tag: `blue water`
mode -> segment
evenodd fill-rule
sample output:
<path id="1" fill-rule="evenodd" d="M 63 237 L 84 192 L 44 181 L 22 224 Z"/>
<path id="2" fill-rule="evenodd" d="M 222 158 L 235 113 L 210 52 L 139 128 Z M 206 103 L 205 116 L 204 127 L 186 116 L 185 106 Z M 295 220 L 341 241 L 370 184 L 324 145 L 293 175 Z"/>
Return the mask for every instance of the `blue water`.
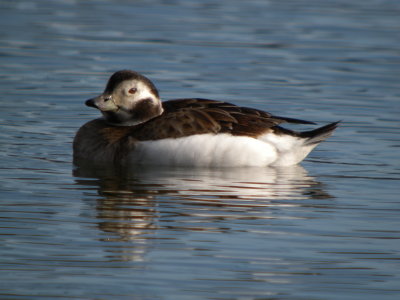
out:
<path id="1" fill-rule="evenodd" d="M 396 299 L 400 297 L 400 154 L 400 2 L 387 0 L 345 1 L 256 1 L 160 1 L 111 1 L 101 0 L 79 1 L 5 1 L 0 2 L 0 299 L 234 299 Z M 101 92 L 109 75 L 120 69 L 134 69 L 151 78 L 159 88 L 162 98 L 199 97 L 228 101 L 265 110 L 276 114 L 319 122 L 344 121 L 333 137 L 321 145 L 299 166 L 282 169 L 245 168 L 222 169 L 145 168 L 124 170 L 78 169 L 72 165 L 72 140 L 77 128 L 100 114 L 84 105 L 84 100 Z"/>

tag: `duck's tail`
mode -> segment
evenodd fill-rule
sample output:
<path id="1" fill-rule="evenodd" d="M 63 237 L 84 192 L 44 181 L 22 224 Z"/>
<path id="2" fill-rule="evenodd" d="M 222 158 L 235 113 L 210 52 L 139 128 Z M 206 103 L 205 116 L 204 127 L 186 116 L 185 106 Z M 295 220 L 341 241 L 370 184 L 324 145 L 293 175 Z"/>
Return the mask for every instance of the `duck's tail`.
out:
<path id="1" fill-rule="evenodd" d="M 341 121 L 337 121 L 313 130 L 301 132 L 299 134 L 300 137 L 305 139 L 304 142 L 304 146 L 315 145 L 323 141 L 327 138 L 332 135 L 333 132 L 337 127 L 340 122 Z"/>

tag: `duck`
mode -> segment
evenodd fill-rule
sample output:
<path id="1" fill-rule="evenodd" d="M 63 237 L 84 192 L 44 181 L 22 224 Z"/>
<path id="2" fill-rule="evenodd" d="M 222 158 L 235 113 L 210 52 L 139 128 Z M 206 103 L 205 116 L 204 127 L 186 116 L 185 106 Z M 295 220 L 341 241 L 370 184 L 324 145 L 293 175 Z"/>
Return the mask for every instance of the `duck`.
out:
<path id="1" fill-rule="evenodd" d="M 236 105 L 228 102 L 198 98 L 186 98 L 161 101 L 158 90 L 152 81 L 140 73 L 129 70 L 120 70 L 111 75 L 102 94 L 86 101 L 85 105 L 100 110 L 102 117 L 89 121 L 78 129 L 73 141 L 73 160 L 75 164 L 88 163 L 107 165 L 135 165 L 209 167 L 281 167 L 299 164 L 319 144 L 333 134 L 340 121 L 306 131 L 296 131 L 282 127 L 283 123 L 315 125 L 314 122 L 293 118 L 277 116 L 262 110 Z"/>

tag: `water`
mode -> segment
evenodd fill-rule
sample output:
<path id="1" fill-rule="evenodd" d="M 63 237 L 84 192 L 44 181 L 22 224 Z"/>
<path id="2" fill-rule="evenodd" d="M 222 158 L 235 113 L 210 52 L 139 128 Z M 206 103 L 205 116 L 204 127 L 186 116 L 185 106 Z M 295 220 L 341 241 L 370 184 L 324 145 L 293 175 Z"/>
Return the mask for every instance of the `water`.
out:
<path id="1" fill-rule="evenodd" d="M 1 109 L 0 114 L 0 299 L 397 299 L 400 295 L 399 189 L 400 171 L 399 147 L 400 79 L 400 6 L 398 1 L 371 0 L 365 1 L 151 1 L 1 1 L 0 8 Z M 300 166 L 282 169 L 208 169 L 151 168 L 128 170 L 75 169 L 72 164 L 71 142 L 76 131 L 83 123 L 98 116 L 97 112 L 83 105 L 84 100 L 101 92 L 109 75 L 117 69 L 138 70 L 154 80 L 164 99 L 183 97 L 206 97 L 259 108 L 277 114 L 320 122 L 344 121 L 333 137 L 318 147 Z"/>

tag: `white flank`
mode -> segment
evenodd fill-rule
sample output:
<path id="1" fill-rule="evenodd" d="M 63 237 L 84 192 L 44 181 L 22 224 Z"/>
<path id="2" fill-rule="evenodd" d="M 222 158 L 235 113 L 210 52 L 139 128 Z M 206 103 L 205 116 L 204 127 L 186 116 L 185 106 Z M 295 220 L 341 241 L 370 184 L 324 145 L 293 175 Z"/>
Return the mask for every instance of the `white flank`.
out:
<path id="1" fill-rule="evenodd" d="M 280 135 L 269 133 L 260 137 L 259 139 L 276 147 L 278 159 L 271 165 L 276 166 L 288 166 L 297 164 L 301 162 L 318 144 L 307 145 L 303 145 L 305 140 L 301 138 L 288 135 Z"/>
<path id="2" fill-rule="evenodd" d="M 129 161 L 136 164 L 157 165 L 193 166 L 208 167 L 227 167 L 250 166 L 268 166 L 275 162 L 278 158 L 276 148 L 269 143 L 253 138 L 241 136 L 233 136 L 226 134 L 203 134 L 173 139 L 167 139 L 139 142 L 129 157 Z"/>

